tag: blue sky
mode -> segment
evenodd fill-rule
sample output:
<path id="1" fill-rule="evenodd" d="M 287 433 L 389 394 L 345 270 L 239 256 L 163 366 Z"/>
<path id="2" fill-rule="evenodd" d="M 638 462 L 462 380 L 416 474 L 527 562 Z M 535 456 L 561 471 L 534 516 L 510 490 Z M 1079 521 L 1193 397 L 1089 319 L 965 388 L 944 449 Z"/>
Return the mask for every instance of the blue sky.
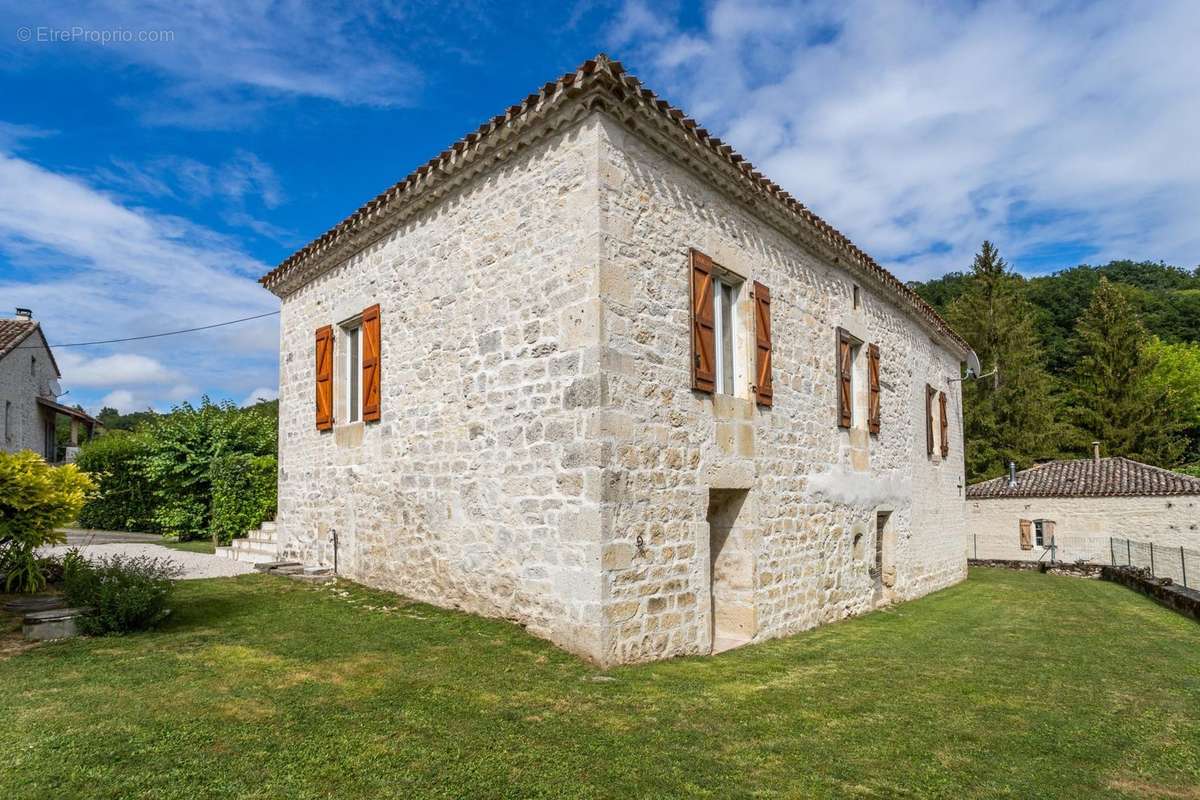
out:
<path id="1" fill-rule="evenodd" d="M 278 302 L 254 281 L 263 272 L 469 130 L 590 56 L 608 51 L 904 278 L 924 278 L 965 267 L 983 237 L 994 239 L 1012 263 L 1027 274 L 1123 256 L 1197 266 L 1200 241 L 1200 59 L 1200 7 L 1193 3 L 852 2 L 767 3 L 732 0 L 697 6 L 628 2 L 525 5 L 456 2 L 427 7 L 388 2 L 292 3 L 20 3 L 0 0 L 0 311 L 31 306 L 53 342 L 105 339 L 198 325 L 275 310 Z M 203 333 L 127 345 L 57 351 L 70 402 L 131 410 L 211 396 L 242 401 L 275 394 L 277 328 L 270 319 Z"/>

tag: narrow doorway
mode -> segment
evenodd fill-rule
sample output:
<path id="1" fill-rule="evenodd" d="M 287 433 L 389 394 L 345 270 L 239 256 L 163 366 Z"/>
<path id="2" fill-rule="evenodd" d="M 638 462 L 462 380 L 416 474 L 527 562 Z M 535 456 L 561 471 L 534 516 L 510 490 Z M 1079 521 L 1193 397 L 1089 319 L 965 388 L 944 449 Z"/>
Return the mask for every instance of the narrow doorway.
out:
<path id="1" fill-rule="evenodd" d="M 889 523 L 892 512 L 882 511 L 876 513 L 876 528 L 874 562 L 871 572 L 874 578 L 874 593 L 876 601 L 882 599 L 885 582 L 885 573 L 890 567 L 890 547 L 887 541 L 889 532 Z"/>
<path id="2" fill-rule="evenodd" d="M 755 560 L 745 512 L 748 490 L 712 489 L 709 498 L 708 519 L 710 534 L 711 636 L 713 653 L 723 652 L 751 641 L 756 631 L 756 613 L 754 603 Z"/>

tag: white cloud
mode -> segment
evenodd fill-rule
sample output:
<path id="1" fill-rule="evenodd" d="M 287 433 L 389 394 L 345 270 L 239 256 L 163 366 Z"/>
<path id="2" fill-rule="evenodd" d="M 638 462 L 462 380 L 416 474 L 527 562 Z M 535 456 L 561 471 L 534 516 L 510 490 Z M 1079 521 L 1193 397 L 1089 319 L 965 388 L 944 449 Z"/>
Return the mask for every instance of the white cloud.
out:
<path id="1" fill-rule="evenodd" d="M 107 407 L 115 408 L 119 412 L 123 414 L 147 410 L 153 406 L 146 398 L 124 389 L 119 389 L 109 393 L 102 398 L 93 409 L 93 413 L 98 413 L 102 408 Z"/>
<path id="2" fill-rule="evenodd" d="M 152 31 L 156 41 L 97 44 L 81 41 L 61 43 L 55 47 L 89 48 L 97 55 L 154 71 L 171 79 L 169 88 L 149 104 L 136 103 L 150 121 L 201 127 L 237 127 L 253 117 L 269 103 L 292 97 L 320 98 L 351 105 L 391 106 L 409 103 L 422 84 L 419 71 L 396 53 L 395 41 L 403 41 L 403 19 L 396 5 L 353 1 L 315 6 L 294 0 L 272 3 L 251 3 L 95 0 L 69 4 L 37 4 L 0 0 L 9 31 L 23 26 L 69 29 Z M 16 50 L 10 41 L 8 49 L 25 58 L 54 48 L 35 42 Z"/>
<path id="3" fill-rule="evenodd" d="M 59 349 L 56 359 L 69 385 L 84 387 L 109 387 L 115 385 L 131 385 L 160 384 L 172 381 L 175 375 L 154 358 L 131 353 L 121 353 L 89 359 L 78 355 L 76 351 Z"/>
<path id="4" fill-rule="evenodd" d="M 193 327 L 274 311 L 278 304 L 255 280 L 268 266 L 246 254 L 236 242 L 190 222 L 123 203 L 80 179 L 53 172 L 32 162 L 0 151 L 0 249 L 13 265 L 0 276 L 0 295 L 7 304 L 33 308 L 51 344 L 127 337 Z M 276 316 L 250 323 L 180 336 L 85 349 L 55 351 L 63 371 L 63 386 L 112 390 L 112 400 L 136 408 L 194 398 L 198 388 L 239 396 L 251 387 L 270 385 L 276 381 L 278 332 Z M 186 396 L 179 387 L 191 388 Z"/>
<path id="5" fill-rule="evenodd" d="M 278 389 L 261 387 L 252 391 L 244 398 L 240 404 L 242 407 L 251 406 L 261 401 L 268 401 L 277 399 L 278 395 Z"/>
<path id="6" fill-rule="evenodd" d="M 1200 29 L 1200 10 L 1188 0 L 1150 4 L 1032 5 L 1010 1 L 931 5 L 917 0 L 793 3 L 720 0 L 709 7 L 703 30 L 685 30 L 633 2 L 614 28 L 614 41 L 627 41 L 645 79 L 754 161 L 763 171 L 905 278 L 920 278 L 967 267 L 982 238 L 993 238 L 1016 265 L 1062 245 L 1083 247 L 1093 262 L 1120 257 L 1163 259 L 1191 267 L 1200 251 L 1200 161 L 1193 152 L 1200 123 L 1200 88 L 1193 51 Z"/>

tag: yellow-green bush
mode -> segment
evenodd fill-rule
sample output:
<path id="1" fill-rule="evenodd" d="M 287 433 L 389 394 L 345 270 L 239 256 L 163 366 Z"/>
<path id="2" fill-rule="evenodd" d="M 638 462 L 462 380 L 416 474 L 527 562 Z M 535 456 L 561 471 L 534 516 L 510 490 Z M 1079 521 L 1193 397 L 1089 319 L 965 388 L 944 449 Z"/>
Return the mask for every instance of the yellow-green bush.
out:
<path id="1" fill-rule="evenodd" d="M 36 557 L 36 549 L 44 545 L 60 543 L 63 537 L 54 530 L 73 521 L 89 496 L 96 489 L 92 479 L 73 465 L 53 467 L 30 450 L 16 453 L 0 453 L 0 569 L 6 591 L 37 591 L 45 585 L 45 579 Z"/>

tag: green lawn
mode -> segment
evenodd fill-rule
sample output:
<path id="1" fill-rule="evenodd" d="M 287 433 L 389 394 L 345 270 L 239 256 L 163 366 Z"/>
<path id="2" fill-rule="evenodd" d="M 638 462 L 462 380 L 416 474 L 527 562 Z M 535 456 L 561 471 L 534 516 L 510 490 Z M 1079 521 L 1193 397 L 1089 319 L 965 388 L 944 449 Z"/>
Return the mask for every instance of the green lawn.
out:
<path id="1" fill-rule="evenodd" d="M 440 610 L 351 586 L 348 598 L 324 588 L 258 575 L 181 584 L 172 624 L 157 633 L 44 645 L 0 659 L 0 798 L 591 798 L 950 797 L 959 798 L 1200 797 L 1200 626 L 1114 583 L 981 569 L 959 586 L 897 608 L 713 658 L 693 658 L 601 672 L 508 624 Z"/>
<path id="2" fill-rule="evenodd" d="M 175 550 L 209 554 L 214 554 L 214 546 L 211 540 L 199 540 L 177 541 L 165 539 L 157 543 L 164 547 Z"/>

